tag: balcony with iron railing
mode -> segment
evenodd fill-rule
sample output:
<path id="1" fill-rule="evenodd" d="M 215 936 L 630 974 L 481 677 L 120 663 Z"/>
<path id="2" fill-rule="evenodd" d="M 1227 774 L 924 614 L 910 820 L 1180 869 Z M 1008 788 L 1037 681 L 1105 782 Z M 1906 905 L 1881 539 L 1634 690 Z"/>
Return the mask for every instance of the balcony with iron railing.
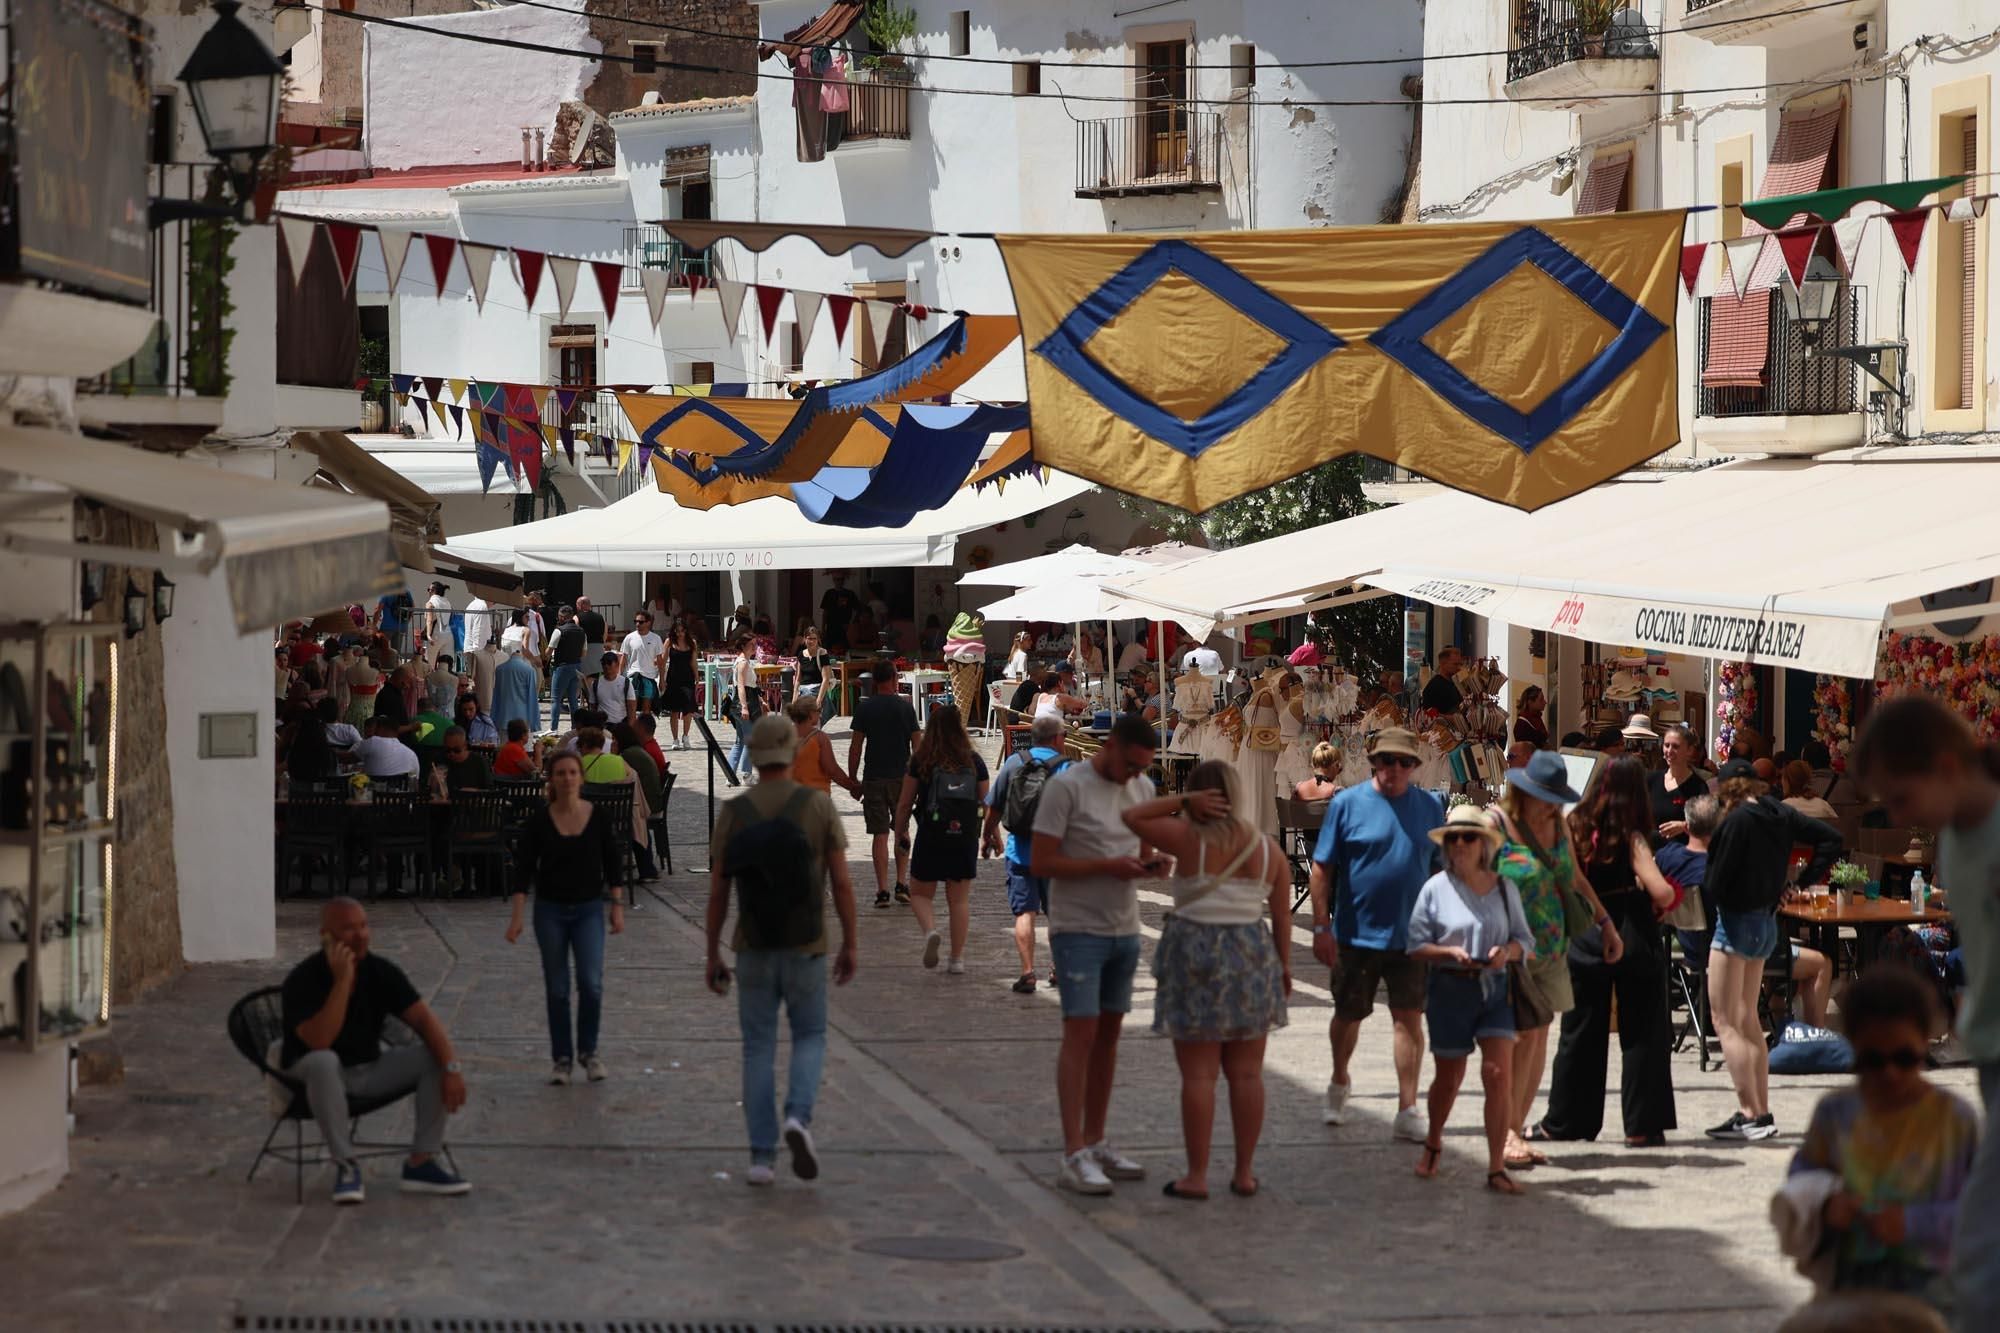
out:
<path id="1" fill-rule="evenodd" d="M 849 107 L 840 142 L 833 151 L 844 155 L 875 151 L 902 151 L 912 138 L 912 80 L 900 72 L 882 70 L 864 71 L 858 73 L 848 83 Z"/>
<path id="2" fill-rule="evenodd" d="M 1506 72 L 1506 96 L 1547 107 L 1589 106 L 1608 95 L 1640 92 L 1656 88 L 1659 76 L 1658 7 L 1664 0 L 1649 0 L 1650 16 L 1637 4 L 1619 5 L 1610 0 L 1516 0 L 1514 27 Z"/>
<path id="3" fill-rule="evenodd" d="M 1848 286 L 1842 288 L 1831 317 L 1812 340 L 1788 312 L 1781 288 L 1764 294 L 1770 305 L 1762 385 L 1740 387 L 1713 387 L 1699 383 L 1700 370 L 1709 363 L 1715 297 L 1701 299 L 1697 340 L 1694 438 L 1696 445 L 1728 453 L 1815 454 L 1864 442 L 1866 434 L 1866 394 L 1859 365 L 1834 354 L 1834 349 L 1859 344 L 1865 327 L 1865 289 Z"/>
<path id="4" fill-rule="evenodd" d="M 1779 40 L 1789 45 L 1797 41 L 1810 41 L 1850 30 L 1858 23 L 1881 11 L 1882 0 L 1819 0 L 1805 5 L 1796 0 L 1686 0 L 1684 26 L 1700 39 L 1722 45 L 1767 45 Z"/>
<path id="5" fill-rule="evenodd" d="M 1080 120 L 1075 125 L 1077 169 L 1075 195 L 1082 199 L 1220 191 L 1221 114 L 1198 111 L 1186 102 L 1150 100 L 1139 115 Z"/>
<path id="6" fill-rule="evenodd" d="M 696 275 L 705 281 L 711 277 L 710 257 L 708 249 L 691 249 L 674 239 L 659 224 L 643 224 L 623 228 L 623 267 L 620 284 L 622 289 L 633 290 L 642 287 L 642 275 L 646 270 L 666 271 L 669 291 L 687 289 L 689 275 Z"/>

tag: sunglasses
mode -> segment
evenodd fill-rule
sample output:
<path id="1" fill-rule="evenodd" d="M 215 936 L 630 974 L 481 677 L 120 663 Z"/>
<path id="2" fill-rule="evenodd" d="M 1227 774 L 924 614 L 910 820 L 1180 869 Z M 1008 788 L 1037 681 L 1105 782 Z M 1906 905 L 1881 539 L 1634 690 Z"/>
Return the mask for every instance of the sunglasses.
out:
<path id="1" fill-rule="evenodd" d="M 1892 1065 L 1899 1070 L 1908 1071 L 1922 1067 L 1926 1058 L 1924 1053 L 1908 1048 L 1903 1048 L 1888 1052 L 1870 1050 L 1857 1052 L 1855 1058 L 1855 1068 L 1857 1072 L 1879 1072 Z"/>
<path id="2" fill-rule="evenodd" d="M 1419 766 L 1419 760 L 1411 756 L 1399 755 L 1374 756 L 1371 761 L 1375 767 L 1396 767 L 1406 769 L 1413 769 Z"/>
<path id="3" fill-rule="evenodd" d="M 1469 842 L 1474 843 L 1485 842 L 1485 837 L 1480 834 L 1467 831 L 1453 831 L 1442 834 L 1442 842 L 1446 845 Z"/>

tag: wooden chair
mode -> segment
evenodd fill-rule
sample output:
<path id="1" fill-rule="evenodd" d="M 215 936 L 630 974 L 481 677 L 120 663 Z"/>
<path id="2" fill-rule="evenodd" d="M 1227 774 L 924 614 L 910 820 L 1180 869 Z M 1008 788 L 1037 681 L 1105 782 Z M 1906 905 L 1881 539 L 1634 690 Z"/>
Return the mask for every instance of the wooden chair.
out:
<path id="1" fill-rule="evenodd" d="M 497 789 L 464 790 L 453 800 L 445 866 L 446 892 L 450 891 L 454 871 L 463 870 L 463 883 L 468 892 L 476 891 L 473 870 L 476 866 L 487 870 L 486 880 L 495 892 L 504 895 L 506 888 L 506 871 L 511 861 L 507 830 L 513 807 L 511 796 Z"/>
<path id="2" fill-rule="evenodd" d="M 292 866 L 301 863 L 305 893 L 310 896 L 315 868 L 323 866 L 329 882 L 328 897 L 345 892 L 350 869 L 348 804 L 343 790 L 294 789 L 286 806 L 283 827 L 278 836 L 278 898 L 289 897 Z"/>
<path id="3" fill-rule="evenodd" d="M 1292 868 L 1294 887 L 1293 910 L 1295 914 L 1310 895 L 1311 857 L 1331 799 L 1307 801 L 1286 797 L 1276 800 L 1279 828 L 1279 844 Z"/>
<path id="4" fill-rule="evenodd" d="M 415 894 L 420 896 L 435 883 L 429 805 L 419 802 L 414 792 L 395 793 L 377 790 L 370 801 L 350 808 L 356 845 L 368 863 L 366 892 L 370 898 L 377 897 L 377 875 L 393 869 L 393 875 L 384 875 L 392 885 L 400 885 L 406 864 L 410 867 L 416 883 Z"/>

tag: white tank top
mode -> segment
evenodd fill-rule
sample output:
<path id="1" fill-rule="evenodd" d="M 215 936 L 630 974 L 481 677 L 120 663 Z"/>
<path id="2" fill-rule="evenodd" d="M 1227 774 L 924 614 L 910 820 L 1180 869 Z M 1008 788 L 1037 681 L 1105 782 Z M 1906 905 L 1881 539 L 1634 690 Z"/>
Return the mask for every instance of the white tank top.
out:
<path id="1" fill-rule="evenodd" d="M 1196 874 L 1192 877 L 1176 875 L 1170 882 L 1175 901 L 1174 914 L 1177 919 L 1204 925 L 1235 925 L 1256 924 L 1263 919 L 1270 890 L 1266 878 L 1268 867 L 1269 839 L 1261 835 L 1256 840 L 1256 874 L 1254 878 L 1241 875 L 1241 870 L 1252 858 L 1242 855 L 1228 868 L 1213 890 L 1196 896 L 1209 883 L 1210 877 L 1204 873 L 1207 844 L 1201 844 L 1197 859 Z"/>

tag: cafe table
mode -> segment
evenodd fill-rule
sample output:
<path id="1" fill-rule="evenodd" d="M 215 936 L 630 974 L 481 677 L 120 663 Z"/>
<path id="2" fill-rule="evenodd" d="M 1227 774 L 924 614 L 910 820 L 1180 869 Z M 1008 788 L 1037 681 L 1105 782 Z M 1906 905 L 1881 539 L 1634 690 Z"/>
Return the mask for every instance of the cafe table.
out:
<path id="1" fill-rule="evenodd" d="M 1841 927 L 1854 928 L 1857 939 L 1857 961 L 1863 969 L 1878 956 L 1882 941 L 1892 927 L 1943 923 L 1951 918 L 1948 910 L 1930 907 L 1918 912 L 1907 898 L 1856 898 L 1843 907 L 1834 899 L 1825 910 L 1816 910 L 1813 900 L 1805 899 L 1783 904 L 1778 911 L 1781 919 L 1804 927 L 1809 941 L 1830 959 L 1838 960 L 1838 935 Z"/>

